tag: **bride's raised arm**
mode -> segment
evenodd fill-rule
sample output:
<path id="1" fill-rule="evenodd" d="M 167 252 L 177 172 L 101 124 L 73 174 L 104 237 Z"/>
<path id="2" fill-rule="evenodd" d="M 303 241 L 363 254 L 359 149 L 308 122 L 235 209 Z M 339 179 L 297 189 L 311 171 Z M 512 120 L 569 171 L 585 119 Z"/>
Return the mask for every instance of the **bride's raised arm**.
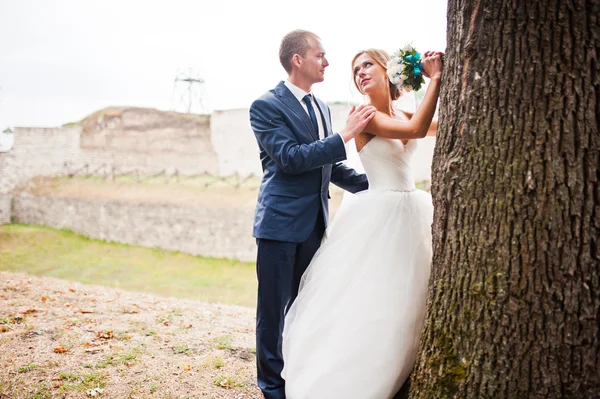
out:
<path id="1" fill-rule="evenodd" d="M 406 121 L 398 120 L 378 111 L 363 131 L 374 135 L 392 139 L 402 139 L 407 140 L 411 139 L 424 138 L 429 132 L 439 95 L 442 71 L 441 57 L 437 54 L 424 60 L 423 65 L 431 79 L 422 102 L 410 120 Z"/>
<path id="2" fill-rule="evenodd" d="M 426 136 L 431 136 L 435 137 L 437 133 L 438 124 L 438 120 L 437 118 L 433 118 L 430 125 L 428 130 Z M 401 111 L 402 113 L 406 115 L 409 120 L 413 117 L 414 113 L 405 111 Z"/>

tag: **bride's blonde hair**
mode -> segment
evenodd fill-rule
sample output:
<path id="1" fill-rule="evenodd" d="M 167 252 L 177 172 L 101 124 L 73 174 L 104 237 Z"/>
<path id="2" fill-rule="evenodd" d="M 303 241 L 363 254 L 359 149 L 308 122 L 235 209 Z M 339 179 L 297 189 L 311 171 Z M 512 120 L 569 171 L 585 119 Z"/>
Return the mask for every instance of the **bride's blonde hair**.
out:
<path id="1" fill-rule="evenodd" d="M 364 54 L 368 55 L 379 65 L 387 72 L 387 65 L 390 60 L 390 56 L 386 51 L 379 49 L 374 49 L 372 48 L 359 51 L 353 58 L 351 64 L 352 71 L 354 70 L 354 63 L 358 57 Z M 389 85 L 389 91 L 390 97 L 392 101 L 397 100 L 402 94 L 400 90 L 388 79 Z M 364 94 L 358 86 L 356 80 L 354 76 L 354 72 L 352 72 L 352 78 L 355 86 L 361 94 Z"/>

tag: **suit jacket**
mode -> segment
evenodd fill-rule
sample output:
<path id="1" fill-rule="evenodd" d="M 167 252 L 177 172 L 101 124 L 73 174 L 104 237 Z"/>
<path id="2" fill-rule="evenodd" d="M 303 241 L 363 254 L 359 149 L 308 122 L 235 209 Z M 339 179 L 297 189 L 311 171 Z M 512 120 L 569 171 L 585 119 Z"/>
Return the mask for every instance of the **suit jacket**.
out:
<path id="1" fill-rule="evenodd" d="M 328 188 L 330 181 L 347 191 L 356 192 L 369 188 L 366 175 L 357 173 L 340 162 L 346 158 L 345 145 L 340 135 L 332 135 L 330 108 L 321 101 L 314 98 L 322 116 L 325 138 L 320 140 L 306 111 L 284 83 L 280 82 L 277 86 L 253 102 L 250 108 L 250 122 L 259 146 L 263 175 L 258 197 L 254 221 L 253 236 L 259 238 L 291 242 L 304 242 L 314 228 L 320 207 L 322 208 L 325 225 L 327 227 L 329 193 Z"/>

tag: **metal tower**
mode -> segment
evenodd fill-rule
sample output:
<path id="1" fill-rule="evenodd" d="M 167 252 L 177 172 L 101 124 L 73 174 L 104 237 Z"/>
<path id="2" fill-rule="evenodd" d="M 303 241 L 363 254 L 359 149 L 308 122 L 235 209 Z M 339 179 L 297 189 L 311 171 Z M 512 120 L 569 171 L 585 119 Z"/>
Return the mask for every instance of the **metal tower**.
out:
<path id="1" fill-rule="evenodd" d="M 185 69 L 178 69 L 174 81 L 171 99 L 171 109 L 178 112 L 201 114 L 207 113 L 208 109 L 205 102 L 205 81 L 200 76 L 198 72 L 191 68 Z"/>

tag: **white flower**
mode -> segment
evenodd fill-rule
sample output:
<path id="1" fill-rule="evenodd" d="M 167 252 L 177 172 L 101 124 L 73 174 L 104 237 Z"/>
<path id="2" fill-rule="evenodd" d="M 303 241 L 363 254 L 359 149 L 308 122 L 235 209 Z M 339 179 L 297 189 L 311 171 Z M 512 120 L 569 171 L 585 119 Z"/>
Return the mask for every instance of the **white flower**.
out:
<path id="1" fill-rule="evenodd" d="M 394 66 L 393 65 L 392 71 L 393 69 L 394 74 L 401 74 L 404 72 L 405 66 L 403 63 L 399 63 Z"/>
<path id="2" fill-rule="evenodd" d="M 405 52 L 412 52 L 414 49 L 412 45 L 410 44 L 412 43 L 407 43 L 402 50 Z"/>
<path id="3" fill-rule="evenodd" d="M 399 83 L 399 79 L 398 79 L 400 75 L 404 69 L 404 65 L 403 64 L 399 64 L 396 60 L 392 60 L 388 63 L 387 68 L 387 75 L 390 80 L 392 83 L 397 84 Z"/>
<path id="4" fill-rule="evenodd" d="M 403 82 L 409 78 L 405 73 L 406 65 L 402 62 L 400 58 L 392 58 L 387 65 L 387 75 L 391 82 L 398 87 L 400 87 L 405 83 Z"/>
<path id="5" fill-rule="evenodd" d="M 387 64 L 387 65 L 386 69 L 387 67 L 388 74 L 388 76 L 390 72 L 396 63 L 397 62 L 393 59 L 391 59 Z"/>

